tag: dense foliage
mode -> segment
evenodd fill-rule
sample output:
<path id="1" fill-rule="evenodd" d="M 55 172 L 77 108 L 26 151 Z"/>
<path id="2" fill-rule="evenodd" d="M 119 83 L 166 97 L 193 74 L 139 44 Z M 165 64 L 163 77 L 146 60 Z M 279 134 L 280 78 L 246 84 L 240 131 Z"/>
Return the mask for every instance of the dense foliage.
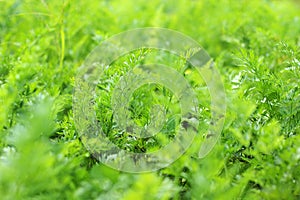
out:
<path id="1" fill-rule="evenodd" d="M 300 199 L 300 19 L 300 4 L 296 1 L 265 1 L 256 0 L 248 1 L 220 0 L 186 1 L 182 0 L 166 1 L 146 1 L 142 0 L 130 1 L 102 1 L 14 0 L 0 2 L 0 199 L 178 199 Z M 212 152 L 202 160 L 194 156 L 199 147 L 197 142 L 178 160 L 168 167 L 157 172 L 142 174 L 133 174 L 118 172 L 97 162 L 84 147 L 75 128 L 72 109 L 72 96 L 76 71 L 90 51 L 109 36 L 129 29 L 149 26 L 164 27 L 176 30 L 190 36 L 199 42 L 213 58 L 222 76 L 227 96 L 227 106 L 226 121 L 220 140 Z M 119 80 L 112 75 L 117 74 L 121 75 L 129 67 L 142 61 L 145 51 L 138 51 L 124 57 L 107 75 L 110 81 L 103 83 L 102 88 Z M 130 138 L 125 132 L 118 136 L 118 145 L 131 151 L 144 151 L 156 148 L 158 144 Z M 150 106 L 153 102 L 167 103 L 159 97 L 170 95 L 170 91 L 166 91 L 162 88 L 160 93 L 151 95 L 148 91 L 153 91 L 152 86 L 144 87 L 135 93 L 135 99 L 139 99 Z M 106 91 L 96 103 L 99 107 L 98 118 L 108 128 L 112 127 L 110 110 L 106 107 L 110 93 Z M 137 123 L 145 124 L 150 113 L 136 101 L 132 101 L 132 106 L 137 108 L 133 117 Z M 193 70 L 183 72 L 191 82 L 198 79 Z M 208 98 L 204 95 L 199 95 L 199 100 L 204 106 L 209 105 Z M 180 59 L 165 60 L 166 63 L 182 63 Z"/>

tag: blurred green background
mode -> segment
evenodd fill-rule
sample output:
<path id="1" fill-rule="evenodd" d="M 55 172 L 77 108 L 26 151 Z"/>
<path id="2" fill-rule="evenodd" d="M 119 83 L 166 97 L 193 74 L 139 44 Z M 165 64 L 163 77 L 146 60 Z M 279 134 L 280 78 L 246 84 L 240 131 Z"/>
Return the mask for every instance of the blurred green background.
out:
<path id="1" fill-rule="evenodd" d="M 300 3 L 296 1 L 245 0 L 161 1 L 156 0 L 150 1 L 141 0 L 131 1 L 104 1 L 88 0 L 84 1 L 34 0 L 0 0 L 0 199 L 247 199 L 300 199 L 300 193 L 300 43 Z M 108 37 L 126 30 L 143 27 L 164 27 L 179 31 L 193 38 L 203 46 L 214 60 L 222 76 L 227 95 L 227 108 L 226 121 L 221 139 L 210 155 L 203 159 L 193 158 L 193 153 L 198 147 L 194 144 L 189 151 L 172 165 L 157 172 L 144 174 L 129 174 L 116 171 L 106 167 L 96 161 L 83 146 L 74 125 L 72 109 L 72 95 L 76 71 L 90 51 Z"/>

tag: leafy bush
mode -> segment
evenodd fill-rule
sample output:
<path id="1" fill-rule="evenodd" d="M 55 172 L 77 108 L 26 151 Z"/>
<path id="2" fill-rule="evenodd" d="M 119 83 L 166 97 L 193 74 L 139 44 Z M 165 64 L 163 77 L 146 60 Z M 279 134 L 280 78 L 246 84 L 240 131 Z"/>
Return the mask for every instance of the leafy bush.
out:
<path id="1" fill-rule="evenodd" d="M 300 199 L 300 33 L 299 1 L 236 1 L 232 0 L 176 1 L 96 1 L 51 1 L 15 0 L 13 1 L 0 1 L 0 189 L 0 199 L 180 199 Z M 184 155 L 170 166 L 153 173 L 141 174 L 131 174 L 118 172 L 97 162 L 84 147 L 75 128 L 72 109 L 72 95 L 76 71 L 89 52 L 101 42 L 114 34 L 130 29 L 149 26 L 162 27 L 174 29 L 190 36 L 199 42 L 214 59 L 224 81 L 227 98 L 227 107 L 226 120 L 221 139 L 211 153 L 203 159 L 198 159 L 196 153 L 208 123 L 204 120 L 197 140 Z M 132 106 L 141 110 L 135 110 L 133 118 L 143 126 L 151 114 L 148 109 L 153 100 L 165 104 L 170 92 L 160 88 L 160 92 L 154 93 L 156 85 L 143 88 L 135 93 L 136 101 L 131 101 Z M 113 77 L 98 87 L 105 93 L 97 103 L 99 111 L 97 118 L 106 126 L 108 134 L 111 126 L 108 100 L 111 93 L 104 90 L 109 84 L 113 86 L 119 77 Z M 109 73 L 120 75 L 135 63 L 143 62 L 145 52 L 150 60 L 161 54 L 138 51 L 122 58 Z M 124 133 L 119 136 L 118 145 L 132 151 L 156 150 L 159 145 L 158 141 L 132 140 Z M 191 83 L 201 85 L 203 83 L 191 68 L 183 72 Z M 182 66 L 184 61 L 166 55 L 162 60 L 171 65 Z M 203 107 L 209 106 L 209 101 L 202 90 L 197 93 Z M 208 112 L 203 114 L 203 119 L 209 117 Z M 149 107 L 138 105 L 141 101 Z M 166 130 L 172 130 L 171 124 Z M 153 95 L 148 94 L 150 89 Z"/>

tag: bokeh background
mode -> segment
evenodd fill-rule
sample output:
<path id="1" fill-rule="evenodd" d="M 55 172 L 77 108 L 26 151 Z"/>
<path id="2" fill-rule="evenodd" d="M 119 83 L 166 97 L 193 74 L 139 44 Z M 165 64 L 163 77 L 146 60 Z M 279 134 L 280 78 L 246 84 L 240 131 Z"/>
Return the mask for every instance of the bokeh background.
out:
<path id="1" fill-rule="evenodd" d="M 84 1 L 48 0 L 0 0 L 0 199 L 247 199 L 300 199 L 300 193 L 300 48 L 300 5 L 299 1 L 241 0 L 208 0 L 146 1 L 142 0 L 130 1 L 104 1 L 88 0 Z M 201 44 L 214 60 L 220 72 L 226 89 L 227 99 L 225 103 L 227 107 L 226 122 L 219 142 L 210 155 L 203 159 L 193 158 L 193 149 L 197 149 L 197 145 L 192 146 L 191 150 L 170 166 L 157 172 L 142 174 L 131 174 L 119 172 L 98 163 L 83 146 L 74 125 L 72 109 L 72 97 L 76 71 L 91 50 L 108 37 L 126 30 L 143 27 L 164 27 L 179 31 L 193 38 Z"/>

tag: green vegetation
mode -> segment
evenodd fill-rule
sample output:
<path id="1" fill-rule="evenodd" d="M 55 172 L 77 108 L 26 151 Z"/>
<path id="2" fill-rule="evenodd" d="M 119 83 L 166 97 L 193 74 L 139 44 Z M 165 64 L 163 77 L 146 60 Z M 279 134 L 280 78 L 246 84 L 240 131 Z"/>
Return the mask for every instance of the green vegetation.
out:
<path id="1" fill-rule="evenodd" d="M 100 1 L 18 0 L 0 1 L 0 199 L 300 199 L 300 11 L 300 3 L 296 1 L 284 1 L 256 0 L 248 1 L 220 0 L 186 1 L 182 0 L 166 1 L 146 1 L 142 0 L 130 1 Z M 208 156 L 202 159 L 195 158 L 209 117 L 209 109 L 204 109 L 201 117 L 199 137 L 185 155 L 168 167 L 157 172 L 142 174 L 133 174 L 118 172 L 101 164 L 84 148 L 74 124 L 72 106 L 72 98 L 76 71 L 91 50 L 108 37 L 120 32 L 130 29 L 150 26 L 174 29 L 192 37 L 202 45 L 214 60 L 222 76 L 227 96 L 227 109 L 225 125 L 219 142 Z M 136 140 L 127 133 L 118 130 L 110 131 L 114 125 L 111 120 L 112 114 L 109 108 L 111 91 L 105 89 L 114 87 L 122 74 L 138 63 L 144 62 L 146 58 L 150 61 L 161 55 L 162 62 L 171 66 L 185 66 L 184 60 L 141 49 L 121 58 L 107 74 L 107 78 L 99 86 L 100 98 L 96 100 L 97 117 L 110 138 L 119 146 L 133 152 L 153 151 L 173 138 L 177 118 L 170 119 L 162 130 L 166 132 L 151 140 Z M 138 125 L 146 125 L 151 115 L 150 106 L 158 103 L 170 108 L 170 113 L 178 113 L 177 99 L 171 99 L 172 93 L 159 85 L 146 85 L 136 91 L 130 105 L 134 110 L 131 117 Z M 183 73 L 189 81 L 200 89 L 197 93 L 201 106 L 205 108 L 209 107 L 209 98 L 203 82 L 192 68 L 186 68 Z"/>

